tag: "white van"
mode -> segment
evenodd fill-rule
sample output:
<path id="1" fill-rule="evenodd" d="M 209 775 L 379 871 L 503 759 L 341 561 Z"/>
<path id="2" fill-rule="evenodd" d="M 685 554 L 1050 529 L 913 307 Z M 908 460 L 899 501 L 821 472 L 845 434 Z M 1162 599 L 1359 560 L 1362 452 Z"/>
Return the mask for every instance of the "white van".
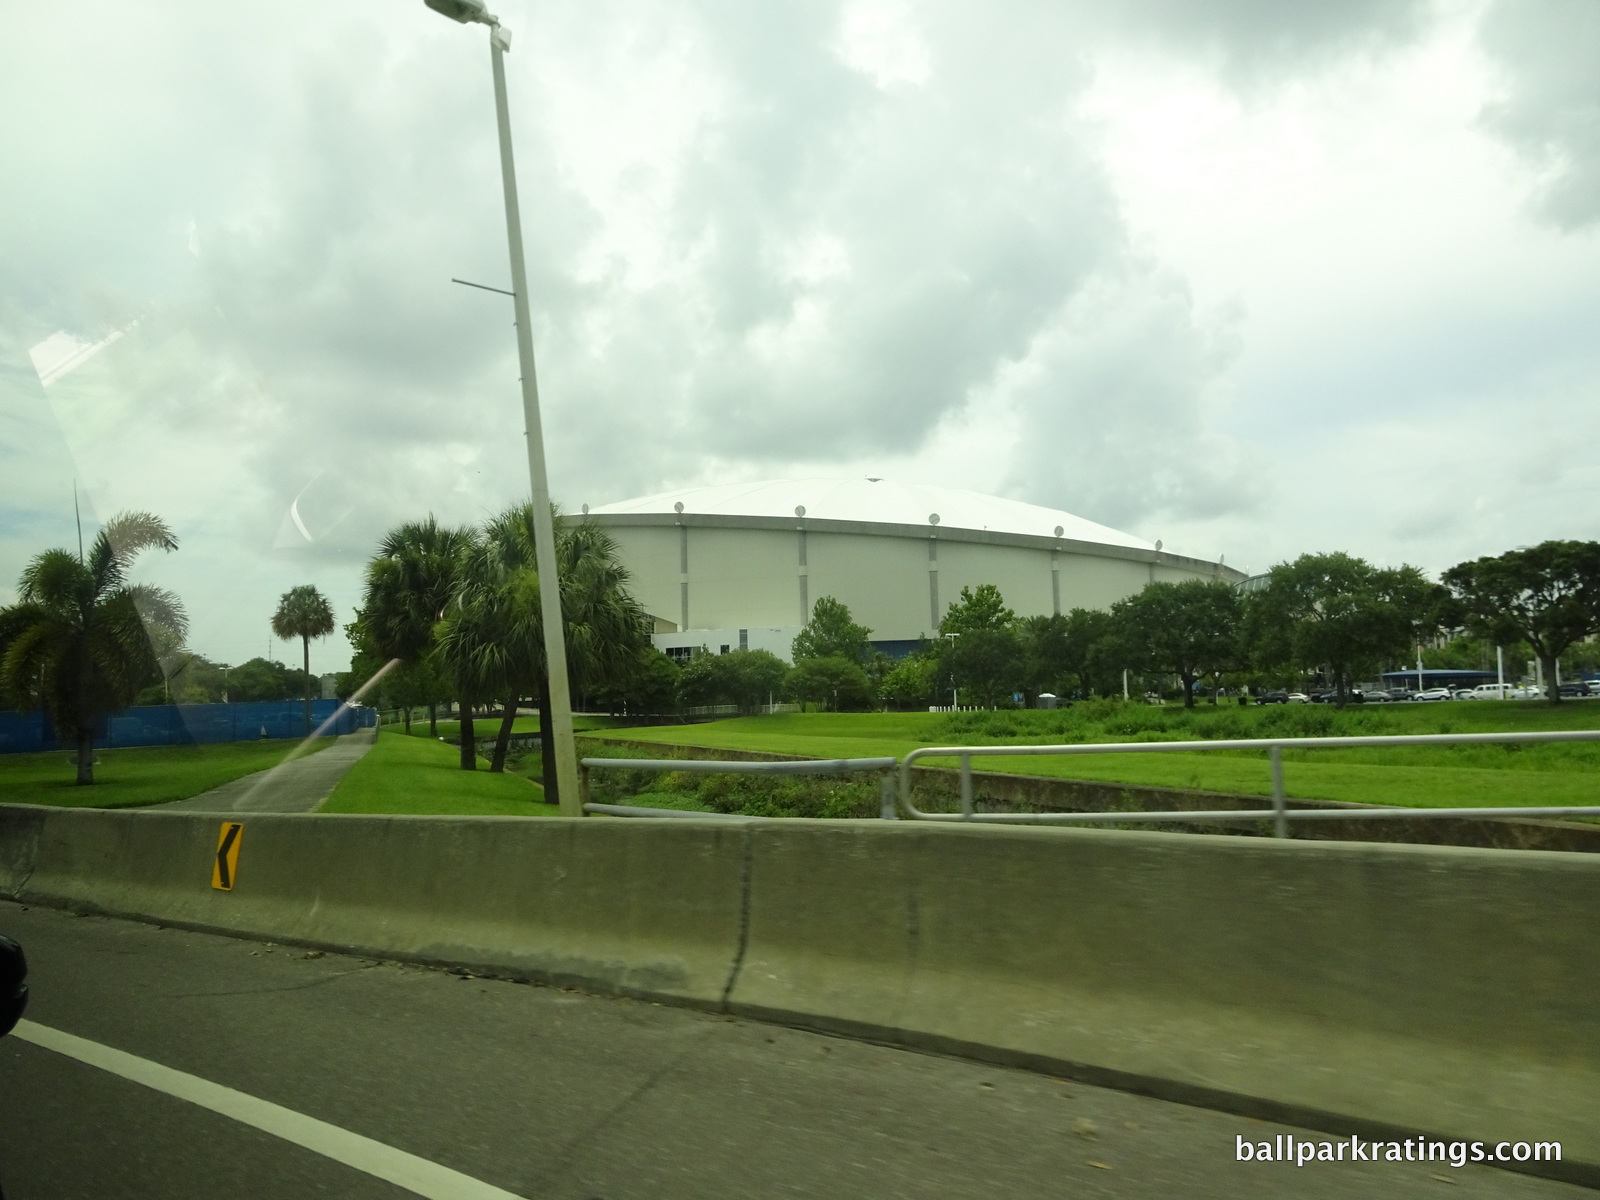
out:
<path id="1" fill-rule="evenodd" d="M 1477 699 L 1508 699 L 1513 698 L 1513 694 L 1519 690 L 1515 685 L 1500 683 L 1488 683 L 1478 685 L 1466 694 L 1466 698 Z"/>

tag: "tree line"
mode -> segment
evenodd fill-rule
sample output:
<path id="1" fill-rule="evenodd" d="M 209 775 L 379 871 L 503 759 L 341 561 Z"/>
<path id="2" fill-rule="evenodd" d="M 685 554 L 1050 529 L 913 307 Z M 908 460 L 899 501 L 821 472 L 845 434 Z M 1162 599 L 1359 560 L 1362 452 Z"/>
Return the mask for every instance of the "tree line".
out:
<path id="1" fill-rule="evenodd" d="M 1416 567 L 1381 568 L 1344 553 L 1310 554 L 1274 567 L 1244 590 L 1218 581 L 1155 582 L 1109 608 L 1019 618 L 993 584 L 963 589 L 931 638 L 897 662 L 872 647 L 868 630 L 834 597 L 820 597 L 792 648 L 793 665 L 765 651 L 697 652 L 680 665 L 650 644 L 652 620 L 632 596 L 612 537 L 594 522 L 560 520 L 557 543 L 571 688 L 584 707 L 638 715 L 720 704 L 752 712 L 771 700 L 796 700 L 834 710 L 961 704 L 999 706 L 1038 697 L 1116 695 L 1124 682 L 1176 688 L 1190 705 L 1201 686 L 1278 684 L 1318 673 L 1343 704 L 1354 683 L 1389 667 L 1408 668 L 1416 645 L 1453 638 L 1431 655 L 1483 660 L 1495 645 L 1536 659 L 1553 685 L 1558 663 L 1600 665 L 1600 542 L 1551 541 L 1457 564 L 1432 583 Z M 171 591 L 129 581 L 128 569 L 145 550 L 175 551 L 178 541 L 159 517 L 134 511 L 110 519 L 84 553 L 55 548 L 33 558 L 21 574 L 18 603 L 0 610 L 0 699 L 18 709 L 43 708 L 75 748 L 79 782 L 93 782 L 92 733 L 102 719 L 137 702 L 302 698 L 310 721 L 309 641 L 334 630 L 332 606 L 309 584 L 284 593 L 272 622 L 275 634 L 302 640 L 302 669 L 256 659 L 232 669 L 186 650 L 187 613 Z M 476 714 L 490 711 L 498 721 L 490 769 L 504 770 L 515 713 L 525 705 L 549 711 L 531 508 L 524 503 L 474 527 L 444 527 L 431 518 L 392 529 L 366 567 L 363 603 L 345 629 L 357 654 L 339 689 L 345 697 L 395 659 L 373 701 L 397 709 L 461 706 L 461 767 L 474 770 Z M 550 737 L 544 736 L 547 797 L 556 799 Z"/>
<path id="2" fill-rule="evenodd" d="M 1525 652 L 1539 662 L 1556 703 L 1557 662 L 1600 664 L 1591 639 L 1600 633 L 1600 542 L 1552 541 L 1458 564 L 1432 583 L 1415 567 L 1382 568 L 1344 553 L 1309 554 L 1276 566 L 1245 589 L 1217 581 L 1154 582 L 1105 611 L 1074 609 L 1068 613 L 1018 618 L 991 584 L 964 590 L 941 623 L 938 634 L 882 677 L 880 699 L 905 706 L 955 702 L 991 707 L 1049 692 L 1061 696 L 1111 696 L 1122 690 L 1126 670 L 1131 684 L 1166 692 L 1174 681 L 1186 705 L 1193 705 L 1201 685 L 1259 688 L 1319 676 L 1340 706 L 1348 701 L 1354 684 L 1389 669 L 1407 669 L 1420 645 L 1444 642 L 1453 661 L 1472 656 L 1484 665 L 1496 646 L 1508 649 L 1517 663 Z"/>

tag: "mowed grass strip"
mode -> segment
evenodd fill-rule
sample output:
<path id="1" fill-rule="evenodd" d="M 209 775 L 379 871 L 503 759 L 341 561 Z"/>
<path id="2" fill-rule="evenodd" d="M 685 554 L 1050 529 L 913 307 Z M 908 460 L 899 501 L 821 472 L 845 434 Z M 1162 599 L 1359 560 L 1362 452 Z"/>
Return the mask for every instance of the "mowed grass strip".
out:
<path id="1" fill-rule="evenodd" d="M 458 747 L 387 730 L 378 736 L 375 746 L 351 768 L 318 811 L 328 813 L 367 814 L 546 816 L 555 814 L 555 807 L 543 804 L 543 789 L 520 775 L 489 773 L 486 761 L 479 758 L 479 771 L 461 771 Z"/>
<path id="2" fill-rule="evenodd" d="M 1600 742 L 1508 750 L 1497 746 L 1373 748 L 1285 752 L 1285 783 L 1290 796 L 1300 799 L 1426 807 L 1600 806 Z M 1067 737 L 950 735 L 943 714 L 788 714 L 741 718 L 698 725 L 615 729 L 589 737 L 831 758 L 897 756 L 931 745 L 998 745 L 1034 742 L 1185 740 L 1185 718 L 1175 718 L 1167 729 L 1124 736 Z M 1265 752 L 1232 751 L 1196 752 L 974 758 L 974 770 L 1266 796 L 1272 791 Z M 1386 733 L 1473 732 L 1493 730 L 1495 715 L 1514 729 L 1593 727 L 1600 719 L 1600 708 L 1473 701 L 1447 704 L 1382 706 L 1366 716 L 1365 725 L 1381 712 Z M 917 760 L 928 766 L 955 767 L 955 758 Z M 1374 732 L 1335 727 L 1332 735 Z M 1244 736 L 1272 736 L 1246 729 Z"/>
<path id="3" fill-rule="evenodd" d="M 234 780 L 279 765 L 300 743 L 300 739 L 271 739 L 258 741 L 171 747 L 103 749 L 98 751 L 94 785 L 75 786 L 75 755 L 69 751 L 0 755 L 0 802 L 71 807 L 120 808 L 148 806 L 192 797 Z M 332 744 L 333 738 L 318 738 L 307 750 L 314 753 Z"/>

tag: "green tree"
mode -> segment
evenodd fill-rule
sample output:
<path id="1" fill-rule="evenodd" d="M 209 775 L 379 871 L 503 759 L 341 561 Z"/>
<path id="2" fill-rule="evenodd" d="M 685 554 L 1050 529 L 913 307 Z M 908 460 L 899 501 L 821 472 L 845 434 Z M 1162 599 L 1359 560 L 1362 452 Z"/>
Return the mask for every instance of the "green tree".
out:
<path id="1" fill-rule="evenodd" d="M 605 708 L 613 715 L 665 714 L 675 710 L 680 674 L 679 666 L 667 655 L 651 645 L 642 648 L 628 671 L 588 690 L 589 701 Z"/>
<path id="2" fill-rule="evenodd" d="M 309 678 L 302 671 L 292 669 L 285 664 L 258 657 L 230 669 L 227 674 L 227 689 L 230 702 L 238 703 L 291 700 L 303 695 Z"/>
<path id="3" fill-rule="evenodd" d="M 1345 705 L 1350 685 L 1359 674 L 1379 668 L 1383 662 L 1404 657 L 1437 614 L 1438 592 L 1415 567 L 1383 569 L 1343 553 L 1305 554 L 1292 563 L 1271 567 L 1265 587 L 1249 595 L 1245 608 L 1245 639 L 1258 665 L 1268 668 L 1326 669 L 1335 684 L 1337 705 Z"/>
<path id="4" fill-rule="evenodd" d="M 1218 675 L 1232 668 L 1240 658 L 1240 607 L 1237 589 L 1220 581 L 1193 579 L 1180 582 L 1154 582 L 1112 606 L 1111 614 L 1133 656 L 1130 666 L 1176 675 L 1182 680 L 1185 707 L 1193 707 L 1196 681 L 1207 675 Z"/>
<path id="5" fill-rule="evenodd" d="M 1542 663 L 1550 702 L 1562 701 L 1556 683 L 1556 662 L 1568 648 L 1600 632 L 1600 542 L 1551 540 L 1535 546 L 1459 564 L 1443 573 L 1443 581 L 1453 595 L 1457 615 L 1472 633 L 1502 645 L 1517 639 L 1525 640 Z"/>
<path id="6" fill-rule="evenodd" d="M 541 602 L 542 576 L 537 562 L 531 504 L 521 504 L 493 517 L 461 561 L 457 593 L 436 630 L 439 654 L 459 680 L 465 681 L 480 697 L 497 699 L 503 708 L 491 758 L 491 770 L 503 771 L 516 710 L 527 699 L 536 701 L 539 713 L 546 803 L 558 803 L 550 697 Z M 556 514 L 556 571 L 560 584 L 569 686 L 575 695 L 626 678 L 649 641 L 647 616 L 627 590 L 628 574 L 619 561 L 614 540 L 597 522 L 568 522 Z"/>
<path id="7" fill-rule="evenodd" d="M 1067 676 L 1075 681 L 1079 692 L 1085 700 L 1097 695 L 1109 695 L 1117 690 L 1118 678 L 1126 657 L 1115 623 L 1107 611 L 1076 608 L 1066 614 L 1065 629 L 1064 669 Z"/>
<path id="8" fill-rule="evenodd" d="M 754 712 L 771 697 L 782 694 L 789 667 L 778 657 L 765 650 L 736 650 L 726 654 L 713 654 L 703 647 L 681 668 L 679 684 L 679 701 L 687 706 L 735 705 L 742 711 Z"/>
<path id="9" fill-rule="evenodd" d="M 287 641 L 297 637 L 302 641 L 304 674 L 306 678 L 304 694 L 304 725 L 307 738 L 312 734 L 311 710 L 313 683 L 309 667 L 309 640 L 330 635 L 335 627 L 335 616 L 330 604 L 314 585 L 298 585 L 283 595 L 271 622 L 272 631 L 278 637 Z"/>
<path id="10" fill-rule="evenodd" d="M 964 586 L 957 600 L 950 604 L 939 628 L 940 635 L 959 635 L 976 630 L 996 630 L 1012 628 L 1016 621 L 1016 614 L 1006 606 L 1002 594 L 994 584 L 982 584 L 975 590 Z"/>
<path id="11" fill-rule="evenodd" d="M 935 704 L 938 698 L 940 664 L 937 656 L 930 647 L 907 655 L 886 672 L 879 685 L 879 695 L 885 702 L 918 708 Z"/>
<path id="12" fill-rule="evenodd" d="M 476 546 L 477 536 L 473 529 L 442 527 L 431 514 L 424 521 L 404 523 L 387 532 L 375 557 L 367 564 L 361 618 L 372 651 L 384 661 L 396 659 L 409 666 L 417 666 L 435 650 L 435 630 L 458 591 L 464 562 Z M 456 678 L 449 665 L 435 658 L 432 665 L 448 682 L 461 707 L 461 769 L 472 770 L 476 765 L 473 712 L 477 694 L 460 686 L 473 680 Z M 430 702 L 430 735 L 436 735 L 436 707 Z"/>
<path id="13" fill-rule="evenodd" d="M 943 644 L 940 657 L 945 679 L 952 688 L 958 690 L 961 702 L 987 707 L 996 707 L 1008 703 L 1022 685 L 1025 667 L 1021 639 L 1015 627 L 1004 626 L 996 628 L 974 628 L 954 636 Z"/>
<path id="14" fill-rule="evenodd" d="M 1015 613 L 1006 606 L 1002 595 L 995 585 L 983 584 L 974 589 L 964 586 L 957 600 L 950 605 L 940 625 L 941 640 L 939 649 L 942 682 L 965 693 L 967 702 L 992 707 L 1007 702 L 1022 683 L 1024 670 L 1023 648 Z"/>
<path id="15" fill-rule="evenodd" d="M 541 578 L 536 558 L 532 504 L 521 504 L 502 513 L 485 527 L 481 553 L 473 558 L 464 578 L 463 611 L 480 604 L 490 614 L 486 628 L 497 642 L 483 647 L 484 665 L 497 675 L 505 705 L 490 768 L 502 771 L 516 708 L 522 697 L 536 697 L 539 713 L 546 803 L 558 802 L 549 686 L 540 603 Z M 556 548 L 570 689 L 575 696 L 628 678 L 649 642 L 649 618 L 628 590 L 629 574 L 621 564 L 614 538 L 595 521 L 567 521 L 556 511 Z"/>
<path id="16" fill-rule="evenodd" d="M 831 596 L 822 596 L 815 602 L 810 620 L 793 641 L 792 656 L 796 663 L 806 659 L 837 656 L 860 664 L 868 657 L 870 629 L 854 622 L 847 606 Z"/>
<path id="17" fill-rule="evenodd" d="M 46 550 L 31 561 L 20 576 L 18 603 L 0 611 L 0 690 L 16 708 L 42 707 L 76 748 L 76 784 L 93 784 L 93 736 L 99 720 L 128 706 L 146 684 L 162 678 L 148 629 L 158 629 L 180 641 L 188 623 L 181 604 L 171 591 L 127 581 L 127 568 L 145 549 L 175 550 L 178 542 L 164 522 L 148 512 L 127 512 L 112 518 L 98 533 L 85 558 L 63 549 Z"/>
<path id="18" fill-rule="evenodd" d="M 860 711 L 872 708 L 873 690 L 870 679 L 859 663 L 840 654 L 800 659 L 789 671 L 784 681 L 785 692 L 797 699 L 821 703 L 831 711 Z"/>
<path id="19" fill-rule="evenodd" d="M 1023 666 L 1022 689 L 1029 705 L 1044 692 L 1060 695 L 1072 673 L 1072 650 L 1069 619 L 1065 614 L 1055 613 L 1024 618 L 1019 625 Z"/>
<path id="20" fill-rule="evenodd" d="M 225 694 L 225 667 L 188 648 L 169 634 L 164 638 L 151 637 L 162 676 L 160 683 L 153 683 L 141 691 L 134 701 L 135 705 L 157 705 L 170 704 L 187 705 L 221 702 Z"/>

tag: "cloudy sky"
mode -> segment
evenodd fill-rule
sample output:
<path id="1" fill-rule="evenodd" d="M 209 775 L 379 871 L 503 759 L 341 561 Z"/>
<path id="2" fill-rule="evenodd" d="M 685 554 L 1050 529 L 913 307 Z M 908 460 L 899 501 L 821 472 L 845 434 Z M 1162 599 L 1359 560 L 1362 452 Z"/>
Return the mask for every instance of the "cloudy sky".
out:
<path id="1" fill-rule="evenodd" d="M 854 472 L 962 486 L 1053 506 L 1252 571 L 1305 551 L 1336 549 L 1431 569 L 1550 537 L 1600 538 L 1600 6 L 1589 0 L 1042 0 L 717 3 L 712 0 L 498 0 L 515 40 L 508 64 L 553 492 L 570 509 L 684 484 Z M 486 34 L 398 0 L 0 4 L 0 604 L 31 554 L 73 541 L 74 481 L 87 525 L 128 507 L 163 514 L 183 546 L 139 567 L 189 603 L 195 649 L 233 663 L 269 650 L 268 619 L 281 591 L 314 582 L 348 615 L 373 541 L 392 522 L 425 514 L 473 522 L 526 489 L 510 300 L 450 284 L 452 275 L 502 287 L 508 282 Z M 342 669 L 349 650 L 339 637 L 314 650 L 315 669 Z"/>

